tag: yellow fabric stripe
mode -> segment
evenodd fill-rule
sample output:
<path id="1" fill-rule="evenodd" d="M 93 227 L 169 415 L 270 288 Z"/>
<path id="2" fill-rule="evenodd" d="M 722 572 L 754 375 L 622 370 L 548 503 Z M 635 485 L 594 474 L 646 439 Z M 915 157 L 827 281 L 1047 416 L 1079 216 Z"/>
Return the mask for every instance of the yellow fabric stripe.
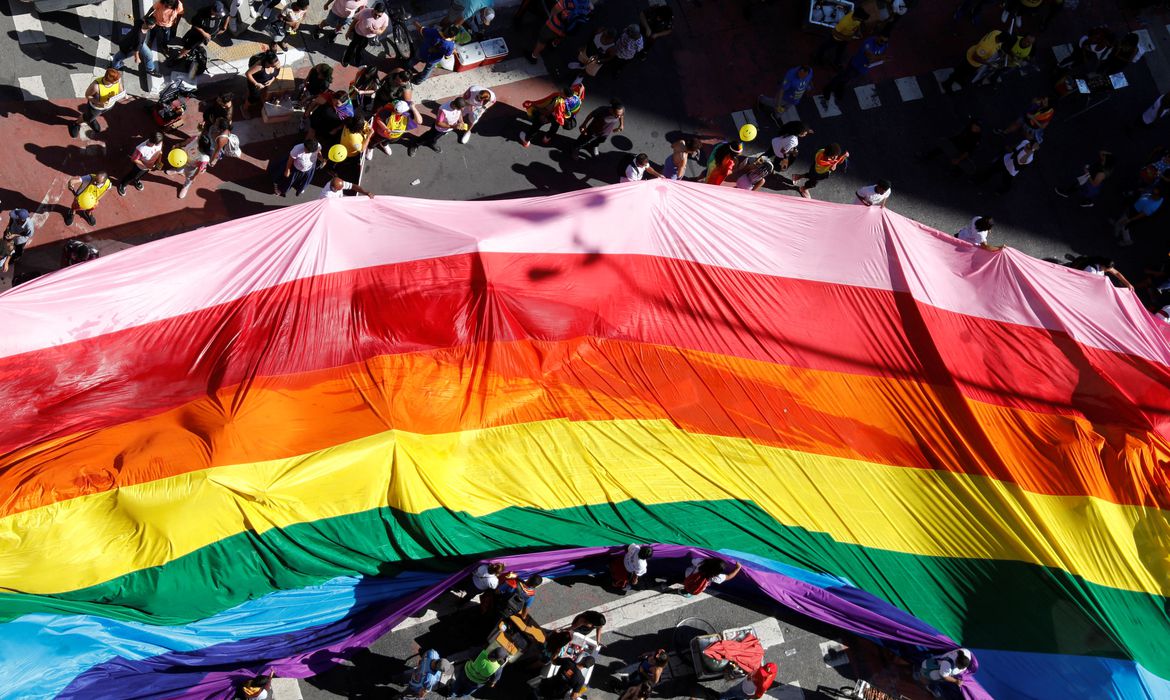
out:
<path id="1" fill-rule="evenodd" d="M 296 458 L 215 468 L 82 497 L 13 515 L 0 521 L 0 587 L 39 594 L 77 590 L 133 571 L 162 564 L 245 529 L 264 530 L 387 506 L 414 513 L 442 507 L 479 516 L 512 506 L 553 509 L 634 499 L 647 503 L 733 499 L 753 500 L 782 524 L 826 532 L 839 541 L 915 554 L 1024 561 L 1063 569 L 1105 586 L 1168 595 L 1170 589 L 1159 542 L 1167 540 L 1165 511 L 1118 505 L 1092 498 L 1036 495 L 1005 482 L 949 472 L 903 468 L 757 445 L 745 439 L 691 434 L 658 420 L 575 422 L 555 420 L 436 435 L 387 432 Z"/>

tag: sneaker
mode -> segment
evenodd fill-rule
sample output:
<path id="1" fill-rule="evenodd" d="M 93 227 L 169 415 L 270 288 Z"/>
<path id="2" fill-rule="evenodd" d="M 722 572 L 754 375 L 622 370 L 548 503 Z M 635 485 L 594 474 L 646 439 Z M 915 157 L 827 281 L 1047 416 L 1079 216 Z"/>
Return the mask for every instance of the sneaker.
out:
<path id="1" fill-rule="evenodd" d="M 799 187 L 799 193 L 801 197 L 807 199 L 811 199 L 811 196 L 808 191 L 806 187 Z"/>
<path id="2" fill-rule="evenodd" d="M 1078 205 L 1082 208 L 1093 208 L 1094 206 L 1094 202 L 1090 201 L 1083 201 Z"/>
<path id="3" fill-rule="evenodd" d="M 528 52 L 525 57 L 529 63 L 534 65 L 538 63 L 539 58 L 535 56 Z"/>
<path id="4" fill-rule="evenodd" d="M 126 196 L 126 190 L 124 184 L 119 184 L 116 188 L 119 196 L 124 197 Z"/>
<path id="5" fill-rule="evenodd" d="M 74 213 L 72 209 L 68 209 L 63 213 L 64 222 L 66 226 L 72 226 L 74 219 Z"/>
<path id="6" fill-rule="evenodd" d="M 225 47 L 230 47 L 234 45 L 234 39 L 230 36 L 225 36 L 220 39 L 220 44 Z"/>
<path id="7" fill-rule="evenodd" d="M 91 212 L 87 211 L 79 212 L 81 216 L 88 224 L 92 226 L 96 226 L 96 220 L 94 216 Z"/>
<path id="8" fill-rule="evenodd" d="M 1063 198 L 1068 198 L 1070 193 L 1063 188 L 1059 187 L 1055 187 L 1053 191 L 1057 195 Z"/>
<path id="9" fill-rule="evenodd" d="M 460 144 L 465 144 L 469 141 L 470 135 L 470 130 L 461 132 L 458 136 L 458 140 Z"/>
<path id="10" fill-rule="evenodd" d="M 182 199 L 185 198 L 192 184 L 188 182 L 183 185 L 178 192 L 178 198 Z"/>
<path id="11" fill-rule="evenodd" d="M 442 147 L 436 142 L 429 144 L 430 148 L 437 153 L 442 153 Z"/>
<path id="12" fill-rule="evenodd" d="M 148 71 L 147 70 L 147 74 L 153 77 L 160 79 L 164 77 L 163 73 L 156 68 Z"/>
<path id="13" fill-rule="evenodd" d="M 590 154 L 594 157 L 598 157 L 600 153 L 599 148 L 600 147 L 595 146 L 590 149 Z"/>
<path id="14" fill-rule="evenodd" d="M 418 147 L 416 145 L 412 145 L 407 147 L 407 153 L 408 157 L 414 157 Z"/>
<path id="15" fill-rule="evenodd" d="M 90 126 L 95 133 L 100 133 L 102 130 L 100 123 L 95 120 Z"/>
<path id="16" fill-rule="evenodd" d="M 136 190 L 141 191 L 145 190 L 144 189 L 144 184 L 140 182 L 135 182 L 133 186 L 134 186 Z"/>
<path id="17" fill-rule="evenodd" d="M 387 143 L 383 143 L 378 146 L 380 150 L 388 156 L 392 156 L 392 150 L 391 146 Z"/>
<path id="18" fill-rule="evenodd" d="M 519 141 L 523 148 L 527 148 L 530 146 L 530 142 L 527 137 L 527 133 L 523 131 L 519 132 Z"/>
<path id="19" fill-rule="evenodd" d="M 78 138 L 80 133 L 80 124 L 76 123 L 73 123 L 68 126 L 68 132 L 72 138 Z"/>
<path id="20" fill-rule="evenodd" d="M 374 152 L 371 150 L 367 149 L 367 150 L 364 157 L 366 161 L 372 160 L 372 159 Z"/>

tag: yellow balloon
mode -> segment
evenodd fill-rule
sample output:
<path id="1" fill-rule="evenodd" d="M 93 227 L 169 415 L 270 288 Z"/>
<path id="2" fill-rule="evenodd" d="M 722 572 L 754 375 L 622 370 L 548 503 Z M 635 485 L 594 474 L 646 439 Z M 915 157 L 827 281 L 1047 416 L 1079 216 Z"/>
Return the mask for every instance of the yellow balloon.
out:
<path id="1" fill-rule="evenodd" d="M 182 168 L 187 164 L 188 156 L 184 150 L 178 148 L 174 148 L 168 153 L 167 160 L 170 165 L 175 168 Z"/>
<path id="2" fill-rule="evenodd" d="M 740 128 L 739 135 L 741 140 L 746 142 L 754 140 L 758 133 L 755 124 L 747 123 Z"/>
<path id="3" fill-rule="evenodd" d="M 97 203 L 97 198 L 91 191 L 83 191 L 77 198 L 77 205 L 80 210 L 89 210 L 94 208 Z"/>
<path id="4" fill-rule="evenodd" d="M 328 159 L 333 162 L 339 163 L 345 160 L 348 154 L 346 147 L 340 144 L 336 144 L 330 148 L 328 152 Z"/>

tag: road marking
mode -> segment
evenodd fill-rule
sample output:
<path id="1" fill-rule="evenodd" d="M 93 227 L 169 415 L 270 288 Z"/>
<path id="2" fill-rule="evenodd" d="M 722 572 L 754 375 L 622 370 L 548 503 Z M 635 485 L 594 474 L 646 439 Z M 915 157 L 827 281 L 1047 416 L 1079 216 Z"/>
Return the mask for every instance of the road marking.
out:
<path id="1" fill-rule="evenodd" d="M 24 100 L 32 100 L 37 99 L 42 100 L 47 99 L 47 93 L 41 75 L 33 75 L 35 76 L 18 77 L 18 86 L 22 91 Z"/>
<path id="2" fill-rule="evenodd" d="M 873 84 L 867 84 L 856 87 L 854 90 L 861 108 L 864 110 L 872 109 L 881 106 L 881 101 L 877 94 L 877 87 Z"/>
<path id="3" fill-rule="evenodd" d="M 903 102 L 915 101 L 924 97 L 916 77 L 911 76 L 896 79 L 895 83 Z"/>
<path id="4" fill-rule="evenodd" d="M 951 68 L 943 68 L 941 69 L 936 69 L 933 74 L 940 89 L 944 94 L 948 92 L 948 82 L 955 69 Z M 953 90 L 961 90 L 963 86 L 959 86 Z"/>
<path id="5" fill-rule="evenodd" d="M 755 120 L 754 110 L 743 110 L 732 113 L 732 117 L 736 133 L 738 133 L 744 125 L 751 124 L 758 127 Z"/>
<path id="6" fill-rule="evenodd" d="M 1156 51 L 1156 46 L 1151 37 L 1147 29 L 1138 29 L 1133 32 L 1138 35 L 1140 48 L 1145 52 L 1151 52 Z"/>
<path id="7" fill-rule="evenodd" d="M 822 118 L 827 118 L 841 115 L 841 111 L 836 103 L 835 99 L 831 97 L 827 99 L 821 95 L 816 95 L 813 99 L 819 113 Z"/>
<path id="8" fill-rule="evenodd" d="M 98 36 L 98 45 L 95 54 L 95 60 L 99 63 L 96 63 L 93 69 L 93 77 L 99 77 L 105 74 L 107 61 L 113 56 L 113 43 L 104 35 Z"/>
<path id="9" fill-rule="evenodd" d="M 303 694 L 297 679 L 289 678 L 273 678 L 271 685 L 273 700 L 303 700 Z"/>
<path id="10" fill-rule="evenodd" d="M 71 80 L 74 90 L 74 97 L 79 98 L 83 98 L 87 89 L 94 80 L 94 75 L 90 74 L 79 74 L 75 73 L 70 75 Z"/>
<path id="11" fill-rule="evenodd" d="M 1072 51 L 1071 45 L 1066 43 L 1066 44 L 1053 45 L 1052 50 L 1056 62 L 1059 63 L 1063 61 L 1071 55 Z"/>
<path id="12" fill-rule="evenodd" d="M 751 625 L 755 631 L 757 637 L 765 650 L 784 643 L 784 635 L 779 623 L 774 617 L 770 617 L 759 620 Z"/>
<path id="13" fill-rule="evenodd" d="M 41 21 L 33 11 L 32 4 L 21 0 L 10 0 L 8 5 L 19 43 L 23 45 L 30 44 L 38 44 L 46 42 L 46 38 Z"/>
<path id="14" fill-rule="evenodd" d="M 113 32 L 114 0 L 105 0 L 97 4 L 87 4 L 79 6 L 74 9 L 79 18 L 81 32 L 87 36 L 97 38 L 107 37 Z"/>

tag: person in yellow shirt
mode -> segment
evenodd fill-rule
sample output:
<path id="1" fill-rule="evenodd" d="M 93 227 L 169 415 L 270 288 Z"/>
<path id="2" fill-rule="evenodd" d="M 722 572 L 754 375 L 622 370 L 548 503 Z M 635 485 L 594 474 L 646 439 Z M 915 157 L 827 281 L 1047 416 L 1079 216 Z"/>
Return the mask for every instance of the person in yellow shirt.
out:
<path id="1" fill-rule="evenodd" d="M 97 118 L 114 106 L 124 95 L 121 73 L 118 69 L 108 68 L 102 76 L 93 80 L 87 88 L 84 95 L 86 101 L 80 108 L 80 116 L 67 127 L 71 137 L 76 138 L 80 135 L 80 126 L 84 122 L 96 133 L 102 130 Z"/>
<path id="2" fill-rule="evenodd" d="M 952 91 L 970 83 L 980 69 L 993 63 L 999 56 L 1006 38 L 1005 34 L 997 29 L 988 33 L 977 43 L 968 49 L 963 60 L 956 67 L 947 81 L 943 86 L 944 92 Z"/>
<path id="3" fill-rule="evenodd" d="M 842 70 L 846 48 L 850 42 L 861 37 L 863 23 L 870 19 L 870 15 L 862 8 L 857 8 L 843 17 L 832 30 L 831 36 L 816 49 L 813 56 L 813 62 L 824 65 L 831 65 L 838 70 Z"/>

